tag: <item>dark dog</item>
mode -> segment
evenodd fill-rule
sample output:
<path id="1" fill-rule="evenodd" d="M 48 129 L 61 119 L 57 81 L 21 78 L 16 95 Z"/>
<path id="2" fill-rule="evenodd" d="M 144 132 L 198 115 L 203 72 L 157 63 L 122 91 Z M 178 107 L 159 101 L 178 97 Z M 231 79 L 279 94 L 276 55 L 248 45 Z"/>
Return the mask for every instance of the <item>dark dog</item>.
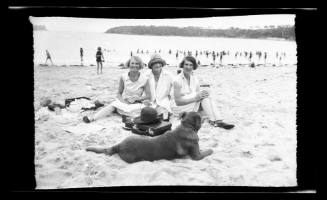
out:
<path id="1" fill-rule="evenodd" d="M 199 139 L 197 133 L 200 128 L 202 123 L 200 115 L 196 112 L 190 112 L 181 114 L 181 124 L 175 129 L 171 131 L 167 131 L 166 133 L 156 137 L 132 136 L 128 137 L 120 143 L 116 145 L 109 148 L 104 148 L 88 147 L 85 151 L 91 151 L 97 153 L 104 153 L 108 155 L 112 155 L 118 153 L 121 159 L 129 163 L 140 161 L 152 161 L 156 160 L 165 159 L 169 160 L 189 156 L 194 160 L 200 160 L 207 156 L 211 155 L 214 152 L 210 149 L 204 151 L 200 151 L 199 144 Z"/>

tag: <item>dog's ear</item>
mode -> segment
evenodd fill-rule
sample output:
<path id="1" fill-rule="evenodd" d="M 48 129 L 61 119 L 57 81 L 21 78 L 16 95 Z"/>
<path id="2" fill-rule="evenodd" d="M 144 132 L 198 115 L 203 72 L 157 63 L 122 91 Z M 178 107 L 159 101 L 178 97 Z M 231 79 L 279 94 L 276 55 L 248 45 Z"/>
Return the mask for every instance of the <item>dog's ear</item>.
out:
<path id="1" fill-rule="evenodd" d="M 202 120 L 200 115 L 198 114 L 194 117 L 195 119 L 195 126 L 196 130 L 199 130 L 201 128 L 202 124 Z"/>
<path id="2" fill-rule="evenodd" d="M 182 119 L 186 116 L 187 112 L 182 112 L 179 117 L 179 119 Z"/>
<path id="3" fill-rule="evenodd" d="M 198 131 L 201 127 L 201 115 L 200 117 L 199 113 L 195 112 L 190 112 L 186 113 L 183 117 L 182 120 L 181 120 L 183 124 L 186 124 L 191 126 L 196 130 L 194 131 Z"/>

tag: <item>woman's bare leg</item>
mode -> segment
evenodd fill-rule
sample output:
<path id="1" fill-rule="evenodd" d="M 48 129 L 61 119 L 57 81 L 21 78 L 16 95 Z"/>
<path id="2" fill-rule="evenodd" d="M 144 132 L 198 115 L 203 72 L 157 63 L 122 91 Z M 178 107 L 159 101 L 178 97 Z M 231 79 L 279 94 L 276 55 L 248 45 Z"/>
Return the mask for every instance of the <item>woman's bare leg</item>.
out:
<path id="1" fill-rule="evenodd" d="M 99 74 L 99 62 L 97 62 L 97 74 Z"/>
<path id="2" fill-rule="evenodd" d="M 115 111 L 115 107 L 114 107 L 110 105 L 107 106 L 103 108 L 92 117 L 91 116 L 90 120 L 93 121 L 104 118 L 110 115 Z"/>

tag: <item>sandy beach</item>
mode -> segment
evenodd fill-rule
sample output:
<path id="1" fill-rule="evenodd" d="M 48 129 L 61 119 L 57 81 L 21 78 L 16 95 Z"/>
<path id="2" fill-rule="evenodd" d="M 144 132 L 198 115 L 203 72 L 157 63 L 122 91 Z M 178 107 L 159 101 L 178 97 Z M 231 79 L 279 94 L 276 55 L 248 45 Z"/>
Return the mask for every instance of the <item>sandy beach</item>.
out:
<path id="1" fill-rule="evenodd" d="M 40 100 L 46 97 L 57 103 L 64 104 L 65 99 L 83 96 L 108 104 L 115 99 L 119 76 L 129 69 L 121 69 L 117 66 L 110 66 L 105 63 L 102 75 L 96 75 L 96 66 L 72 67 L 51 66 L 43 67 L 38 65 L 34 65 L 35 149 L 35 177 L 38 189 L 75 188 L 119 186 L 162 185 L 194 185 L 217 186 L 297 186 L 296 169 L 296 148 L 297 144 L 296 129 L 296 65 L 291 65 L 280 67 L 259 67 L 255 68 L 236 66 L 225 66 L 220 68 L 206 67 L 200 67 L 195 71 L 201 82 L 211 84 L 211 95 L 217 103 L 223 120 L 236 126 L 231 130 L 211 127 L 206 121 L 199 132 L 200 148 L 205 149 L 211 148 L 215 153 L 198 162 L 189 159 L 161 160 L 152 162 L 146 161 L 129 164 L 121 160 L 118 155 L 109 156 L 84 151 L 87 146 L 112 146 L 133 133 L 122 129 L 121 117 L 117 115 L 89 124 L 82 123 L 82 117 L 87 114 L 91 115 L 97 111 L 88 111 L 82 112 L 78 108 L 62 109 L 60 114 L 50 111 L 45 107 L 40 107 Z M 175 115 L 171 121 L 174 128 L 180 123 Z M 164 67 L 176 75 L 178 67 Z"/>

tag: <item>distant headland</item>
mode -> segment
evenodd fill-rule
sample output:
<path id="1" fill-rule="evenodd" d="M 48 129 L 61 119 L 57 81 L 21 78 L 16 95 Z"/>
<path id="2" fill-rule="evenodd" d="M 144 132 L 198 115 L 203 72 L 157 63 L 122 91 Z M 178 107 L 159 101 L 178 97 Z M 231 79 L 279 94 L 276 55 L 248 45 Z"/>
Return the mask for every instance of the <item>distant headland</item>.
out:
<path id="1" fill-rule="evenodd" d="M 295 30 L 294 26 L 265 26 L 264 28 L 254 29 L 243 29 L 232 27 L 228 29 L 209 29 L 197 27 L 185 27 L 159 26 L 119 26 L 108 29 L 105 33 L 123 34 L 140 35 L 170 36 L 177 36 L 200 37 L 216 37 L 239 38 L 255 38 L 266 39 L 273 38 L 291 40 L 295 40 Z"/>

